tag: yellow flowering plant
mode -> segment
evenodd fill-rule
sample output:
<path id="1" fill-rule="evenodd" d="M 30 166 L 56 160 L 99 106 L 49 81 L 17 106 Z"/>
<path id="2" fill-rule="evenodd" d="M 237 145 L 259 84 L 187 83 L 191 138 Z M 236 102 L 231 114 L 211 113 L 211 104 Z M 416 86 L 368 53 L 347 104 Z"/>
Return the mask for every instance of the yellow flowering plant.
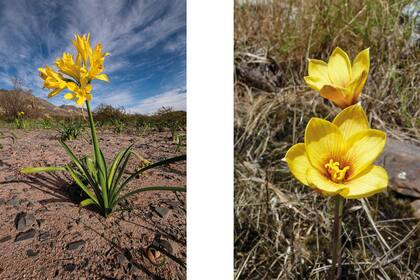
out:
<path id="1" fill-rule="evenodd" d="M 158 186 L 152 186 L 139 188 L 132 191 L 123 193 L 128 184 L 146 170 L 186 159 L 185 155 L 178 156 L 151 164 L 143 168 L 136 170 L 127 177 L 124 176 L 130 156 L 134 153 L 131 146 L 116 155 L 111 165 L 107 165 L 104 155 L 100 149 L 90 105 L 92 98 L 92 80 L 110 81 L 104 72 L 104 60 L 108 53 L 102 51 L 102 46 L 99 42 L 93 50 L 90 45 L 90 34 L 86 35 L 76 35 L 72 42 L 77 52 L 75 57 L 68 53 L 63 53 L 62 57 L 56 60 L 56 65 L 58 72 L 46 65 L 45 68 L 39 68 L 40 76 L 44 81 L 44 87 L 52 90 L 47 97 L 55 96 L 64 90 L 69 90 L 64 95 L 65 99 L 74 101 L 80 106 L 86 104 L 93 147 L 93 158 L 86 156 L 80 159 L 76 157 L 64 141 L 59 141 L 72 161 L 73 165 L 41 167 L 29 167 L 21 170 L 25 174 L 42 172 L 61 171 L 67 171 L 73 179 L 88 197 L 79 204 L 82 206 L 95 205 L 106 218 L 120 202 L 128 197 L 141 192 L 161 190 L 186 192 L 186 187 Z"/>
<path id="2" fill-rule="evenodd" d="M 341 265 L 341 222 L 343 211 L 344 199 L 354 199 L 365 198 L 386 190 L 388 183 L 388 175 L 385 169 L 373 164 L 385 148 L 386 136 L 384 132 L 370 128 L 366 114 L 361 106 L 357 102 L 360 94 L 366 82 L 370 65 L 368 48 L 359 53 L 351 64 L 347 54 L 341 49 L 337 47 L 330 57 L 328 63 L 314 59 L 309 60 L 308 71 L 309 75 L 304 77 L 305 82 L 313 89 L 319 91 L 321 96 L 328 99 L 343 110 L 336 116 L 332 122 L 318 118 L 313 118 L 308 122 L 304 136 L 304 142 L 293 145 L 287 152 L 284 159 L 287 163 L 290 170 L 298 181 L 325 196 L 333 196 L 334 202 L 334 222 L 332 234 L 332 262 L 330 279 L 340 279 Z"/>
<path id="3" fill-rule="evenodd" d="M 337 46 L 334 50 L 329 59 L 328 63 L 317 59 L 309 59 L 308 64 L 308 76 L 304 77 L 306 84 L 313 89 L 319 92 L 321 96 L 333 102 L 334 104 L 343 109 L 349 106 L 357 103 L 360 94 L 366 82 L 370 66 L 369 48 L 362 51 L 357 55 L 352 64 L 347 54 L 347 53 Z"/>
<path id="4" fill-rule="evenodd" d="M 25 113 L 22 111 L 21 111 L 17 113 L 17 117 L 15 119 L 15 123 L 17 128 L 20 129 L 25 129 L 27 126 L 27 120 L 25 118 Z"/>

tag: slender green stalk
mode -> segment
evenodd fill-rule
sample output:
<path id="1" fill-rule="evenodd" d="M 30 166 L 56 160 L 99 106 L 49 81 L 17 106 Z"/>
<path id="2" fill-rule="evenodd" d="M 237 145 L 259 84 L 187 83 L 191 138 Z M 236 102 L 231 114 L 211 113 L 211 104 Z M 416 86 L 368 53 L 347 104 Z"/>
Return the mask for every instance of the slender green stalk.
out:
<path id="1" fill-rule="evenodd" d="M 97 165 L 98 169 L 98 176 L 103 196 L 104 204 L 105 208 L 106 206 L 105 212 L 107 216 L 108 212 L 109 204 L 108 201 L 108 189 L 106 186 L 106 175 L 107 177 L 105 163 L 103 158 L 99 147 L 99 143 L 97 138 L 95 126 L 92 113 L 90 108 L 90 104 L 87 100 L 86 103 L 91 131 L 93 146 L 94 149 L 95 161 Z"/>
<path id="2" fill-rule="evenodd" d="M 330 280 L 335 280 L 340 279 L 341 275 L 341 222 L 343 211 L 344 198 L 337 194 L 334 198 L 334 221 L 332 235 L 332 264 L 330 272 Z"/>

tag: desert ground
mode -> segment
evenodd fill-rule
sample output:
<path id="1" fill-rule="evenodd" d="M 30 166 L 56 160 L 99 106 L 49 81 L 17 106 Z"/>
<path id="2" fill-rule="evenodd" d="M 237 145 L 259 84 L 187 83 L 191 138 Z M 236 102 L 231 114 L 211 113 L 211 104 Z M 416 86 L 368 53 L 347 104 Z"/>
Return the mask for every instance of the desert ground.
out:
<path id="1" fill-rule="evenodd" d="M 126 200 L 117 211 L 107 218 L 102 217 L 94 208 L 80 208 L 81 192 L 68 175 L 62 172 L 25 175 L 20 173 L 21 168 L 32 166 L 64 165 L 70 161 L 58 141 L 57 131 L 49 129 L 28 129 L 2 128 L 0 130 L 4 135 L 15 134 L 15 143 L 10 139 L 2 139 L 0 153 L 0 279 L 186 279 L 186 193 L 180 193 L 156 191 L 137 194 Z M 170 132 L 151 131 L 143 135 L 128 132 L 116 133 L 108 129 L 99 129 L 98 134 L 107 162 L 120 150 L 132 144 L 135 152 L 145 159 L 154 162 L 185 153 L 185 147 L 176 147 L 172 140 Z M 130 185 L 129 189 L 154 185 L 186 186 L 186 161 L 147 171 Z M 66 142 L 78 156 L 92 154 L 89 135 L 86 131 L 75 140 Z M 129 164 L 128 170 L 134 170 L 141 162 L 134 156 Z M 151 254 L 149 248 L 160 248 L 162 253 Z"/>

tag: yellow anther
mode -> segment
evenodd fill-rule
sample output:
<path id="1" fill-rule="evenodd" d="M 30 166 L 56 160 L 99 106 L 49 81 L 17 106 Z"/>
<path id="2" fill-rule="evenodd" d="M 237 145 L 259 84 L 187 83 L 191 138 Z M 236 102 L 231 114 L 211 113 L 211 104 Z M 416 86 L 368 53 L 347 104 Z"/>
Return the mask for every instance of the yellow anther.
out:
<path id="1" fill-rule="evenodd" d="M 334 162 L 331 158 L 328 163 L 324 165 L 330 175 L 330 179 L 335 182 L 337 183 L 341 183 L 345 178 L 346 172 L 351 168 L 348 166 L 346 166 L 342 169 L 340 169 L 340 163 L 338 162 Z"/>

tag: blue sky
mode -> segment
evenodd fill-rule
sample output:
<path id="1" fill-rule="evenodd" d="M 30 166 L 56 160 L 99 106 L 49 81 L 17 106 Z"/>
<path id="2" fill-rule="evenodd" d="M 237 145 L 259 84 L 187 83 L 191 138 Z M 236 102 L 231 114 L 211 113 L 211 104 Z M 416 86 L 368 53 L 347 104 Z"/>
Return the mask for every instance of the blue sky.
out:
<path id="1" fill-rule="evenodd" d="M 136 0 L 56 0 L 18 1 L 0 0 L 0 88 L 8 89 L 12 87 L 9 77 L 16 76 L 23 80 L 25 87 L 33 91 L 35 96 L 47 99 L 48 89 L 42 89 L 42 81 L 39 77 L 37 68 L 54 64 L 55 59 L 65 51 L 75 53 L 71 40 L 74 34 L 82 34 L 90 32 L 92 46 L 101 41 L 104 51 L 111 53 L 105 60 L 105 72 L 109 77 L 111 82 L 93 81 L 94 98 L 92 103 L 94 107 L 101 103 L 124 107 L 127 111 L 132 112 L 149 114 L 164 106 L 180 110 L 186 110 L 186 9 L 185 0 L 152 0 L 148 1 Z M 71 104 L 60 95 L 47 100 L 56 105 Z"/>

